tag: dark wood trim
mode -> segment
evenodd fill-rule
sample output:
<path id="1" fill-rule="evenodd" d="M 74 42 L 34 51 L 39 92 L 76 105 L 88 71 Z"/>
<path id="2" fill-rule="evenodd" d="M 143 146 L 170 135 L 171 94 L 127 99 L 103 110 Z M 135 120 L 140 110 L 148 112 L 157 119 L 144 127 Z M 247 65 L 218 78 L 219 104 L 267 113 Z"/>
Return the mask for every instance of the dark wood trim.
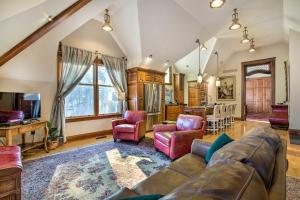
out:
<path id="1" fill-rule="evenodd" d="M 57 54 L 57 87 L 61 78 L 62 72 L 62 64 L 63 66 L 62 57 L 62 44 L 60 41 L 59 44 Z"/>
<path id="2" fill-rule="evenodd" d="M 100 119 L 113 118 L 117 118 L 122 117 L 122 114 L 104 114 L 106 115 L 102 115 L 88 116 L 84 116 L 74 117 L 70 117 L 66 118 L 66 122 L 68 123 L 77 122 L 83 121 L 96 120 Z"/>
<path id="3" fill-rule="evenodd" d="M 271 57 L 273 58 L 270 58 L 258 60 L 243 62 L 241 64 L 241 92 L 242 96 L 241 101 L 241 119 L 242 121 L 246 120 L 245 106 L 246 100 L 246 68 L 250 66 L 258 65 L 263 64 L 270 64 L 270 68 L 272 81 L 272 104 L 275 104 L 275 92 L 276 94 L 275 85 L 276 84 L 275 81 L 276 75 L 275 73 L 276 57 Z"/>
<path id="4" fill-rule="evenodd" d="M 140 67 L 137 67 L 133 68 L 127 69 L 128 72 L 135 72 L 142 71 L 158 74 L 165 75 L 165 72 L 162 72 L 154 70 L 144 68 Z"/>
<path id="5" fill-rule="evenodd" d="M 20 42 L 0 57 L 0 67 L 32 44 L 43 36 L 55 27 L 61 23 L 80 9 L 93 0 L 79 0 L 73 4 L 66 9 L 61 12 L 56 16 L 53 19 L 53 20 L 47 23 L 38 29 Z"/>
<path id="6" fill-rule="evenodd" d="M 106 130 L 94 132 L 79 134 L 80 135 L 67 136 L 67 141 L 70 142 L 68 141 L 73 141 L 80 140 L 88 138 L 96 138 L 100 136 L 100 137 L 103 136 L 112 135 L 112 130 L 110 129 L 111 130 Z"/>

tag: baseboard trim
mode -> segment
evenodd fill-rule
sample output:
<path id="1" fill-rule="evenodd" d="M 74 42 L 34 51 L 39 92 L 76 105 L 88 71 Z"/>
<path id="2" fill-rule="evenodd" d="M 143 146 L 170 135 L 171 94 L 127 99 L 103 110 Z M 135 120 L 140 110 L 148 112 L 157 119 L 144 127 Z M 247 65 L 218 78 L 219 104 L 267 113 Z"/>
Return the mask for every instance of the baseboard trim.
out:
<path id="1" fill-rule="evenodd" d="M 300 130 L 298 129 L 288 129 L 289 133 L 294 134 L 300 135 Z"/>
<path id="2" fill-rule="evenodd" d="M 99 137 L 108 135 L 112 135 L 112 129 L 108 130 L 106 130 L 94 132 L 87 133 L 71 136 L 67 136 L 67 141 L 72 141 L 84 139 L 89 138 L 95 137 Z"/>

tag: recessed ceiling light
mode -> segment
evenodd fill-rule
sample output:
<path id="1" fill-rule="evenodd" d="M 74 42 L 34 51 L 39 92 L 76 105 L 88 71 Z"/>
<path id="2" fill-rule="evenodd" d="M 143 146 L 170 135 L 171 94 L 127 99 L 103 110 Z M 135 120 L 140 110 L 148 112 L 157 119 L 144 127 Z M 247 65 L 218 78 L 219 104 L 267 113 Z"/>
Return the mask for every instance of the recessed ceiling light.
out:
<path id="1" fill-rule="evenodd" d="M 110 16 L 108 12 L 110 11 L 107 9 L 105 9 L 104 20 L 104 25 L 103 23 L 102 28 L 103 30 L 108 32 L 113 30 L 113 29 L 110 24 Z"/>
<path id="2" fill-rule="evenodd" d="M 210 7 L 213 8 L 218 8 L 222 7 L 225 2 L 225 0 L 212 0 L 210 3 Z"/>
<path id="3" fill-rule="evenodd" d="M 230 27 L 228 28 L 231 30 L 236 30 L 240 28 L 241 28 L 242 25 L 239 23 L 239 19 L 236 7 L 233 11 L 234 11 L 233 15 L 232 16 L 232 23 Z"/>
<path id="4" fill-rule="evenodd" d="M 251 40 L 248 38 L 248 32 L 247 27 L 244 27 L 243 36 L 243 40 L 242 38 L 241 43 L 247 43 Z"/>

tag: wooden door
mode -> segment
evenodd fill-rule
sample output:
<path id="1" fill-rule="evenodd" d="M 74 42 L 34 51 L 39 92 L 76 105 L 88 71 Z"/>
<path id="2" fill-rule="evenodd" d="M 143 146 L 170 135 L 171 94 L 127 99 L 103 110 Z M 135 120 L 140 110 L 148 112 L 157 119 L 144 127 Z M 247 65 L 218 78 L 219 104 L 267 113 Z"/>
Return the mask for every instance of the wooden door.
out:
<path id="1" fill-rule="evenodd" d="M 271 111 L 272 97 L 272 81 L 271 77 L 265 77 L 263 78 L 259 78 L 247 79 L 246 82 L 246 97 L 247 113 L 270 113 Z"/>

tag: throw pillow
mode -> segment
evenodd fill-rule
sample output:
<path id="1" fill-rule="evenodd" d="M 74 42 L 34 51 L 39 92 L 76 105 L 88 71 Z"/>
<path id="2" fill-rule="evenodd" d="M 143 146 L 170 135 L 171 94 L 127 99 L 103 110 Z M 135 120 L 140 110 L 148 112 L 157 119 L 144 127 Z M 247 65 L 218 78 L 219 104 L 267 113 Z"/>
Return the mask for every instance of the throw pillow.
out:
<path id="1" fill-rule="evenodd" d="M 130 197 L 124 198 L 121 200 L 157 200 L 163 197 L 165 195 L 155 194 L 149 194 L 147 195 L 142 195 Z"/>
<path id="2" fill-rule="evenodd" d="M 227 144 L 233 141 L 234 140 L 230 138 L 226 133 L 222 133 L 212 144 L 211 146 L 208 150 L 205 156 L 205 161 L 208 162 L 209 162 L 209 161 L 214 153 L 215 152 Z"/>

